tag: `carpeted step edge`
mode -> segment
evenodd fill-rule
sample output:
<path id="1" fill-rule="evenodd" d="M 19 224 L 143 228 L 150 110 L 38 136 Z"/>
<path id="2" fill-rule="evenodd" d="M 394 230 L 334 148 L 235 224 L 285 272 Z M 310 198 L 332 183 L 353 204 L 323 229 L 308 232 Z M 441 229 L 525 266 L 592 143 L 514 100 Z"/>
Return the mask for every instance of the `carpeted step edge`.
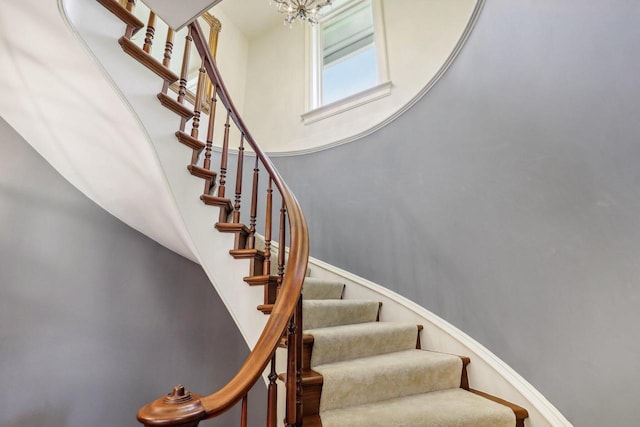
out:
<path id="1" fill-rule="evenodd" d="M 310 364 L 311 368 L 315 366 L 341 361 L 411 349 L 415 350 L 418 332 L 417 325 L 409 323 L 387 322 L 370 322 L 365 323 L 307 330 L 305 334 L 313 336 L 313 347 Z"/>
<path id="2" fill-rule="evenodd" d="M 320 412 L 322 427 L 434 427 L 516 427 L 516 417 L 513 411 L 508 407 L 478 395 L 462 389 L 451 389 L 403 397 L 379 402 Z"/>
<path id="3" fill-rule="evenodd" d="M 415 349 L 402 351 L 338 362 L 314 367 L 314 371 L 322 375 L 322 394 L 320 402 L 320 411 L 330 410 L 387 400 L 412 395 L 460 387 L 463 365 L 462 359 L 458 356 L 448 354 Z"/>

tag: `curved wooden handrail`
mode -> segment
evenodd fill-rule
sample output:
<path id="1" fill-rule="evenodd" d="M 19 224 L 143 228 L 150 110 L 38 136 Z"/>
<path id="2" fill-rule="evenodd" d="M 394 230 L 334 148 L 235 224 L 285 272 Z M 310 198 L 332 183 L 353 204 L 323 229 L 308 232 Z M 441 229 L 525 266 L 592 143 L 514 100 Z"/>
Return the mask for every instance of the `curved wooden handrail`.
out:
<path id="1" fill-rule="evenodd" d="M 184 390 L 175 389 L 173 394 L 143 407 L 138 414 L 138 420 L 147 425 L 176 425 L 195 426 L 199 421 L 216 416 L 230 409 L 242 399 L 259 379 L 269 363 L 283 335 L 287 329 L 298 304 L 307 267 L 309 251 L 309 241 L 307 225 L 303 213 L 297 200 L 272 163 L 255 141 L 234 105 L 208 48 L 207 39 L 196 20 L 189 25 L 195 46 L 203 61 L 203 67 L 216 88 L 217 97 L 229 111 L 230 116 L 263 165 L 281 195 L 288 214 L 290 235 L 289 243 L 290 249 L 282 284 L 270 316 L 254 348 L 238 372 L 223 388 L 207 396 L 193 396 L 190 401 L 184 395 Z M 156 404 L 162 401 L 170 405 Z"/>
<path id="2" fill-rule="evenodd" d="M 293 195 L 269 158 L 255 141 L 238 112 L 225 86 L 220 73 L 211 54 L 203 32 L 198 22 L 194 21 L 189 25 L 192 31 L 193 42 L 203 60 L 203 65 L 209 77 L 218 86 L 217 93 L 218 99 L 229 109 L 232 119 L 238 128 L 244 134 L 245 138 L 260 159 L 282 195 L 290 195 L 291 199 L 286 203 L 289 209 L 295 205 L 299 206 Z M 288 202 L 293 202 L 290 206 Z"/>

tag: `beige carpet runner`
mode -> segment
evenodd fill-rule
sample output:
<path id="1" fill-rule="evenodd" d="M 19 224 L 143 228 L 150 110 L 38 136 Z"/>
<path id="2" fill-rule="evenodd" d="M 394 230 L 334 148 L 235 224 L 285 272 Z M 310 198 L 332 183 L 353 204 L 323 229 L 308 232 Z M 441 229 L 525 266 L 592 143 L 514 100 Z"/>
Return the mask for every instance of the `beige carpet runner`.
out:
<path id="1" fill-rule="evenodd" d="M 342 300 L 344 284 L 307 277 L 303 287 L 304 332 L 315 337 L 311 358 L 311 369 L 321 374 L 323 381 L 320 403 L 320 416 L 323 427 L 389 427 L 393 426 L 430 427 L 516 427 L 516 419 L 513 411 L 507 407 L 460 388 L 463 365 L 459 356 L 416 349 L 418 327 L 414 324 L 378 322 L 380 304 L 375 301 Z"/>

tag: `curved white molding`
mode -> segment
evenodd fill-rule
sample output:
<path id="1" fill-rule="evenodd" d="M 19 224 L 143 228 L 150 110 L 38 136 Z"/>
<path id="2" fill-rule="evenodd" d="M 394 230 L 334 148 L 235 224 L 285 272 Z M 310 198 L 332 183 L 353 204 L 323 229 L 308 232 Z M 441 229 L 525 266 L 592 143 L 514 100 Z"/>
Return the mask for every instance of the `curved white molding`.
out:
<path id="1" fill-rule="evenodd" d="M 347 285 L 345 292 L 345 298 L 374 299 L 383 303 L 384 309 L 381 313 L 381 320 L 416 322 L 425 326 L 421 339 L 424 347 L 471 357 L 472 362 L 469 366 L 469 375 L 471 386 L 506 399 L 522 406 L 529 411 L 529 418 L 526 423 L 530 427 L 572 427 L 571 423 L 537 390 L 527 381 L 504 362 L 482 345 L 465 333 L 423 307 L 388 289 L 363 278 L 314 258 L 309 258 L 309 267 L 314 277 L 344 281 Z"/>
<path id="2" fill-rule="evenodd" d="M 267 154 L 271 157 L 286 157 L 302 155 L 314 153 L 334 148 L 363 138 L 381 129 L 394 121 L 408 110 L 429 92 L 446 72 L 459 54 L 474 28 L 484 4 L 485 0 L 478 0 L 473 10 L 470 18 L 460 38 L 449 56 L 437 72 L 422 89 L 418 93 L 399 109 L 384 120 L 367 129 L 352 136 L 345 138 L 320 146 L 298 150 L 280 151 L 268 151 Z"/>

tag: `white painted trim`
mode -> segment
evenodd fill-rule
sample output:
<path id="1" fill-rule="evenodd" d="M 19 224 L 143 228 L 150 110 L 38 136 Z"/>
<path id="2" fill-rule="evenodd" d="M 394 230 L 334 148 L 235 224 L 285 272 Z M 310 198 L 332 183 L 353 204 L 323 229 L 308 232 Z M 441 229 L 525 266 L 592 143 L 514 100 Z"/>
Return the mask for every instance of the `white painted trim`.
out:
<path id="1" fill-rule="evenodd" d="M 309 266 L 313 277 L 346 281 L 345 296 L 349 298 L 372 298 L 383 303 L 382 320 L 391 321 L 418 321 L 425 326 L 422 336 L 423 346 L 430 349 L 466 355 L 471 357 L 472 362 L 469 368 L 469 374 L 472 387 L 494 394 L 525 407 L 529 412 L 528 427 L 572 427 L 571 423 L 538 391 L 520 375 L 481 344 L 443 319 L 412 301 L 384 287 L 351 273 L 317 259 L 309 257 Z"/>
<path id="2" fill-rule="evenodd" d="M 309 47 L 318 43 L 317 38 L 317 31 L 314 31 L 310 25 L 305 25 L 305 87 L 304 94 L 305 98 L 304 101 L 305 111 L 309 111 L 313 109 L 314 101 L 319 94 L 316 82 L 318 81 L 317 76 L 318 65 L 317 64 L 317 55 L 314 54 L 313 49 L 309 49 Z"/>
<path id="3" fill-rule="evenodd" d="M 390 95 L 391 93 L 392 81 L 386 81 L 377 85 L 347 97 L 326 105 L 316 108 L 301 115 L 305 125 L 307 125 L 349 110 Z"/>
<path id="4" fill-rule="evenodd" d="M 349 137 L 332 142 L 325 145 L 298 150 L 282 151 L 268 151 L 267 154 L 271 157 L 285 157 L 309 154 L 327 150 L 348 143 L 358 140 L 371 134 L 391 123 L 403 114 L 408 110 L 431 90 L 449 68 L 462 49 L 466 41 L 474 28 L 486 0 L 478 0 L 468 23 L 456 45 L 447 59 L 439 70 L 420 92 L 396 112 L 384 120 L 366 130 Z"/>
<path id="5" fill-rule="evenodd" d="M 385 82 L 390 80 L 389 71 L 387 49 L 385 24 L 382 0 L 372 0 L 371 3 L 373 19 L 374 33 L 374 37 L 376 49 L 377 67 L 379 82 Z"/>

